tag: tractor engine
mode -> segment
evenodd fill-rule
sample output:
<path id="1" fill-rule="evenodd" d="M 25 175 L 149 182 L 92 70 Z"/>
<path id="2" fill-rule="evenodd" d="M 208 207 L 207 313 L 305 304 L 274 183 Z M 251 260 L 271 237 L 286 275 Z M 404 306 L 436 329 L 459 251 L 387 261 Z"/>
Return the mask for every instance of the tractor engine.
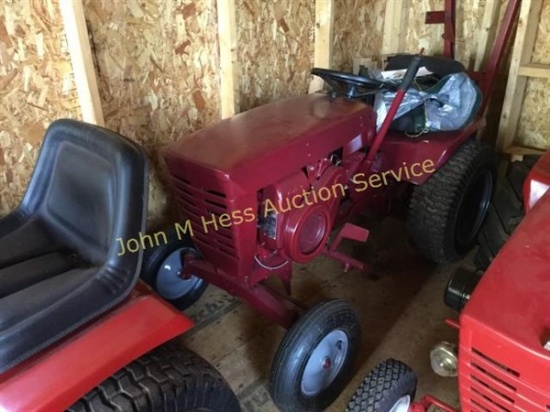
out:
<path id="1" fill-rule="evenodd" d="M 282 263 L 287 260 L 304 263 L 309 261 L 321 253 L 333 226 L 340 201 L 345 195 L 346 174 L 343 168 L 336 165 L 326 158 L 319 161 L 316 165 L 308 166 L 301 171 L 266 188 L 262 191 L 261 205 L 259 212 L 259 239 L 262 249 L 257 259 L 260 263 L 271 267 L 275 263 Z"/>
<path id="2" fill-rule="evenodd" d="M 292 98 L 253 109 L 183 137 L 165 149 L 164 156 L 170 174 L 173 190 L 183 220 L 179 222 L 180 232 L 191 236 L 204 261 L 210 266 L 204 269 L 207 275 L 226 276 L 240 283 L 255 284 L 276 270 L 291 261 L 301 263 L 309 261 L 322 252 L 339 212 L 342 198 L 347 194 L 346 183 L 360 164 L 375 133 L 375 115 L 371 107 L 362 103 L 338 99 L 333 101 L 320 93 Z"/>

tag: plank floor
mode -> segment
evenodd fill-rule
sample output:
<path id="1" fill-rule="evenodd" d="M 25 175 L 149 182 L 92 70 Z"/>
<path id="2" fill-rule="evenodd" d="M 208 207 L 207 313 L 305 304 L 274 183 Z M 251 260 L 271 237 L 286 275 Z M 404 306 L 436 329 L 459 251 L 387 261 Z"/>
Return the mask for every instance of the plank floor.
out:
<path id="1" fill-rule="evenodd" d="M 408 363 L 417 373 L 419 380 L 417 397 L 430 392 L 453 406 L 458 406 L 457 380 L 452 378 L 440 378 L 431 371 L 429 357 L 430 348 L 440 340 L 456 342 L 457 333 L 443 323 L 446 317 L 456 317 L 455 313 L 444 306 L 442 296 L 445 285 L 456 265 L 436 266 L 425 261 L 411 248 L 406 239 L 404 222 L 395 218 L 388 218 L 379 222 L 372 218 L 364 217 L 355 222 L 371 229 L 371 237 L 365 244 L 349 241 L 341 249 L 372 266 L 372 274 L 368 276 L 357 271 L 343 272 L 342 264 L 322 256 L 307 265 L 294 265 L 293 295 L 311 305 L 327 298 L 345 298 L 352 303 L 362 320 L 362 349 L 358 362 L 355 378 L 328 411 L 344 411 L 348 400 L 365 375 L 380 361 L 392 357 Z M 237 299 L 210 285 L 202 298 L 185 312 L 197 322 L 195 328 L 181 338 L 182 344 L 197 352 L 217 367 L 227 380 L 239 398 L 244 412 L 264 412 L 277 411 L 268 393 L 267 384 L 273 356 L 285 332 L 282 328 L 271 323 Z"/>

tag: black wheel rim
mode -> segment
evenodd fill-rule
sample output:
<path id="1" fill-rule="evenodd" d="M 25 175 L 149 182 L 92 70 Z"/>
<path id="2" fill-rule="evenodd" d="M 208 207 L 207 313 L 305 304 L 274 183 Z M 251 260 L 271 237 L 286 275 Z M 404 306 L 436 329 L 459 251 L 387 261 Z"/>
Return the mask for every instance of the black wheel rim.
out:
<path id="1" fill-rule="evenodd" d="M 474 241 L 481 227 L 489 206 L 493 189 L 493 176 L 490 170 L 485 170 L 481 172 L 471 181 L 460 202 L 455 227 L 455 241 L 458 249 L 463 250 L 468 249 L 470 244 Z"/>

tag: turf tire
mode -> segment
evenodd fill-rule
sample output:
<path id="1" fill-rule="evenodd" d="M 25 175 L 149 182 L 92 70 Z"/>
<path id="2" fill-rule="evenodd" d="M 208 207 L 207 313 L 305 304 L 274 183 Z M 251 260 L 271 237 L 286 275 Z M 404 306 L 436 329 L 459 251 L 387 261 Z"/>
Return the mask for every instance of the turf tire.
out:
<path id="1" fill-rule="evenodd" d="M 455 153 L 448 162 L 439 169 L 423 184 L 414 187 L 410 202 L 407 223 L 408 232 L 413 244 L 426 258 L 437 263 L 448 263 L 458 260 L 475 245 L 477 235 L 485 217 L 493 190 L 496 173 L 496 155 L 490 147 L 476 140 L 472 139 L 465 142 Z M 466 228 L 468 235 L 459 241 L 460 221 L 463 199 L 468 199 L 468 195 L 479 179 L 485 179 L 481 184 L 483 191 L 482 199 L 475 214 L 475 221 L 470 228 Z"/>
<path id="2" fill-rule="evenodd" d="M 416 391 L 417 379 L 416 375 L 412 369 L 402 362 L 392 359 L 388 359 L 379 364 L 362 382 L 347 405 L 346 412 L 389 412 L 404 396 L 409 396 L 412 404 Z"/>
<path id="3" fill-rule="evenodd" d="M 189 411 L 230 412 L 240 412 L 239 402 L 230 387 L 217 370 L 206 361 L 193 352 L 177 347 L 172 343 L 160 347 L 137 359 L 104 381 L 68 409 L 71 412 L 109 412 L 113 411 L 134 412 L 185 412 Z"/>

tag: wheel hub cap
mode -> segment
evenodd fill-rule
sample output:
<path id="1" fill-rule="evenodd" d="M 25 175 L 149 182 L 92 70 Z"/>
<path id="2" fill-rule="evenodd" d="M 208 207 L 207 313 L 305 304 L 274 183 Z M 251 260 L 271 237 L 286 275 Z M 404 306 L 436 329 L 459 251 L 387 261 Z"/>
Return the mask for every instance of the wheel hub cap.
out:
<path id="1" fill-rule="evenodd" d="M 390 410 L 389 412 L 408 412 L 411 400 L 410 395 L 405 395 L 398 400 Z"/>
<path id="2" fill-rule="evenodd" d="M 163 298 L 171 300 L 177 299 L 182 297 L 194 290 L 203 280 L 193 275 L 182 277 L 184 270 L 181 255 L 187 253 L 195 253 L 192 249 L 183 248 L 172 252 L 162 263 L 158 271 L 156 279 L 156 290 Z"/>
<path id="3" fill-rule="evenodd" d="M 314 349 L 308 360 L 302 377 L 301 386 L 302 393 L 307 396 L 315 396 L 324 390 L 334 381 L 341 369 L 347 357 L 348 349 L 348 337 L 342 330 L 334 330 L 325 336 Z"/>

